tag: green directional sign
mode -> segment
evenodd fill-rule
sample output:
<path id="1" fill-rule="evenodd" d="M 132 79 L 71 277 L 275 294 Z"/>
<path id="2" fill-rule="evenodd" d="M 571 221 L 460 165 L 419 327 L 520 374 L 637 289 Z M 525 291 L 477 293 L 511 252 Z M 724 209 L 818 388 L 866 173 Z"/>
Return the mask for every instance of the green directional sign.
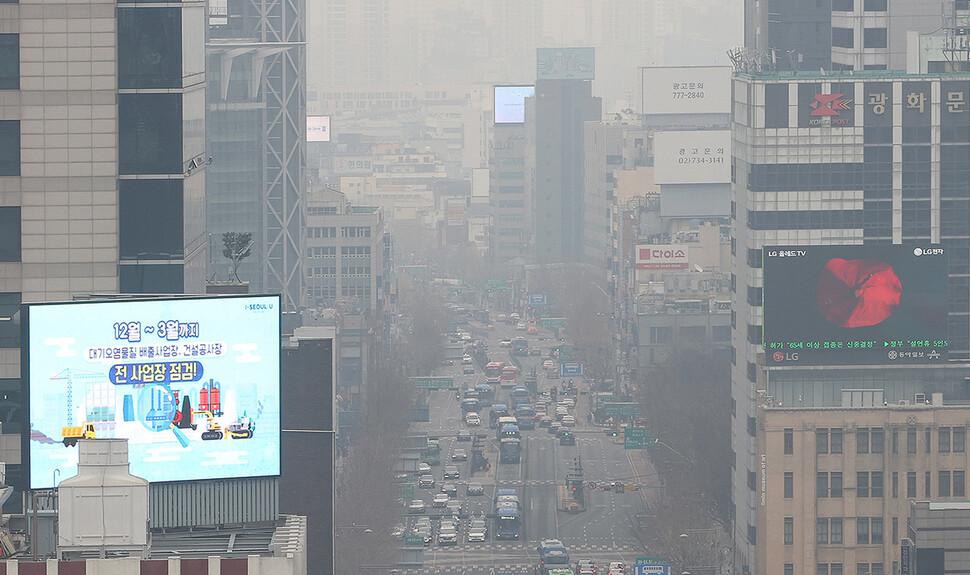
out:
<path id="1" fill-rule="evenodd" d="M 433 377 L 411 377 L 411 379 L 418 388 L 427 389 L 445 389 L 454 387 L 454 377 Z"/>
<path id="2" fill-rule="evenodd" d="M 507 279 L 485 279 L 485 288 L 501 288 L 503 289 L 507 287 Z"/>
<path id="3" fill-rule="evenodd" d="M 540 326 L 547 329 L 565 329 L 566 325 L 566 318 L 540 318 Z"/>
<path id="4" fill-rule="evenodd" d="M 603 408 L 604 412 L 607 417 L 635 417 L 639 416 L 639 408 L 638 404 L 631 402 L 617 402 L 615 403 L 607 403 L 603 404 Z"/>
<path id="5" fill-rule="evenodd" d="M 424 547 L 424 540 L 423 536 L 417 535 L 419 536 L 404 536 L 404 543 L 406 547 Z"/>
<path id="6" fill-rule="evenodd" d="M 662 558 L 654 557 L 637 557 L 635 560 L 635 564 L 671 564 L 668 560 Z"/>
<path id="7" fill-rule="evenodd" d="M 653 439 L 646 428 L 626 428 L 624 436 L 624 449 L 642 449 L 646 448 L 653 443 Z"/>
<path id="8" fill-rule="evenodd" d="M 401 498 L 407 500 L 414 498 L 415 488 L 414 484 L 402 484 L 401 487 Z"/>

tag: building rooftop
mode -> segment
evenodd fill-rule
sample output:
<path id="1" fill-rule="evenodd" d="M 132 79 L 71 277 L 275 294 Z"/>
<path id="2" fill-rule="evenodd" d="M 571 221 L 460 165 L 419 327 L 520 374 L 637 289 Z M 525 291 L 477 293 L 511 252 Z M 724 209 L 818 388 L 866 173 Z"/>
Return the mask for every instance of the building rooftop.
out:
<path id="1" fill-rule="evenodd" d="M 922 74 L 909 73 L 905 70 L 805 70 L 801 71 L 773 71 L 751 72 L 735 72 L 735 77 L 743 77 L 761 81 L 782 80 L 786 81 L 793 80 L 840 81 L 883 79 L 917 79 L 940 78 L 944 79 L 953 78 L 964 79 L 970 77 L 970 72 L 946 73 L 939 72 Z"/>

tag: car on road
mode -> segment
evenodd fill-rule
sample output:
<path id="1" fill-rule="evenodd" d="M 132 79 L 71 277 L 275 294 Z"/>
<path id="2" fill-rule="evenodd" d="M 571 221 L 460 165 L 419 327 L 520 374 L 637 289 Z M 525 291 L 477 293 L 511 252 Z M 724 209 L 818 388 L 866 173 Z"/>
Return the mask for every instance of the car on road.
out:
<path id="1" fill-rule="evenodd" d="M 563 417 L 569 415 L 568 408 L 560 406 L 556 408 L 555 415 L 556 419 L 561 421 Z"/>
<path id="2" fill-rule="evenodd" d="M 535 326 L 529 326 L 526 331 L 527 331 L 527 334 L 533 335 L 538 334 L 538 328 Z"/>
<path id="3" fill-rule="evenodd" d="M 626 575 L 626 570 L 625 565 L 621 562 L 610 562 L 607 575 Z"/>
<path id="4" fill-rule="evenodd" d="M 457 441 L 462 442 L 470 442 L 472 439 L 470 432 L 466 431 L 459 431 L 457 434 Z"/>
<path id="5" fill-rule="evenodd" d="M 554 421 L 552 417 L 546 416 L 542 416 L 539 421 L 539 427 L 542 428 L 548 428 L 553 422 Z"/>
<path id="6" fill-rule="evenodd" d="M 518 322 L 515 327 L 516 331 L 526 331 L 528 328 L 525 322 Z"/>
<path id="7" fill-rule="evenodd" d="M 448 481 L 443 483 L 441 488 L 441 492 L 449 495 L 450 496 L 457 496 L 458 487 L 456 483 Z"/>
<path id="8" fill-rule="evenodd" d="M 452 454 L 452 461 L 467 461 L 467 453 L 464 449 L 456 448 Z"/>
<path id="9" fill-rule="evenodd" d="M 470 427 L 476 427 L 481 425 L 481 418 L 477 412 L 470 412 L 465 415 L 465 423 Z"/>
<path id="10" fill-rule="evenodd" d="M 506 314 L 502 313 L 496 316 L 496 321 L 501 322 L 506 322 L 508 318 Z"/>
<path id="11" fill-rule="evenodd" d="M 483 528 L 473 528 L 469 527 L 466 538 L 468 542 L 486 542 L 486 530 Z"/>
<path id="12" fill-rule="evenodd" d="M 533 356 L 542 356 L 543 354 L 541 349 L 539 348 L 530 348 L 529 351 L 528 355 Z"/>
<path id="13" fill-rule="evenodd" d="M 469 496 L 484 495 L 484 487 L 481 483 L 477 482 L 468 482 L 466 489 L 466 495 Z"/>
<path id="14" fill-rule="evenodd" d="M 424 462 L 420 462 L 418 465 L 418 470 L 419 474 L 430 474 L 431 472 L 431 467 L 428 463 Z"/>
<path id="15" fill-rule="evenodd" d="M 420 499 L 414 499 L 409 502 L 408 507 L 408 513 L 424 513 L 426 509 L 426 505 L 424 501 Z"/>
<path id="16" fill-rule="evenodd" d="M 578 560 L 575 567 L 576 575 L 595 575 L 599 572 L 595 562 L 591 559 Z"/>
<path id="17" fill-rule="evenodd" d="M 507 339 L 502 339 L 499 343 L 500 347 L 506 348 L 510 348 L 511 346 L 511 339 L 509 338 L 505 338 Z"/>
<path id="18" fill-rule="evenodd" d="M 434 495 L 432 502 L 432 507 L 445 507 L 450 500 L 449 494 L 443 493 L 439 493 Z"/>
<path id="19" fill-rule="evenodd" d="M 444 468 L 444 479 L 460 479 L 460 472 L 458 467 L 454 465 L 446 465 Z"/>
<path id="20" fill-rule="evenodd" d="M 575 407 L 575 400 L 569 397 L 565 397 L 558 401 L 558 405 L 568 408 L 572 408 Z"/>
<path id="21" fill-rule="evenodd" d="M 561 426 L 566 427 L 574 427 L 576 424 L 575 417 L 571 415 L 564 415 L 561 420 Z"/>
<path id="22" fill-rule="evenodd" d="M 462 369 L 462 373 L 465 374 L 473 374 L 475 373 L 475 369 L 473 365 L 464 365 Z"/>
<path id="23" fill-rule="evenodd" d="M 472 365 L 473 363 L 473 358 L 469 355 L 464 355 L 461 359 L 462 366 L 463 365 Z"/>
<path id="24" fill-rule="evenodd" d="M 551 422 L 547 430 L 548 433 L 556 435 L 561 427 L 561 426 L 560 422 L 556 421 L 552 421 L 554 422 Z"/>
<path id="25" fill-rule="evenodd" d="M 432 529 L 430 523 L 428 524 L 422 524 L 416 525 L 412 533 L 416 536 L 421 536 L 423 539 L 423 544 L 426 546 L 430 545 L 433 535 Z"/>
<path id="26" fill-rule="evenodd" d="M 457 517 L 461 514 L 463 507 L 462 502 L 457 499 L 451 499 L 446 505 L 447 510 L 453 517 Z"/>
<path id="27" fill-rule="evenodd" d="M 438 536 L 438 545 L 456 545 L 458 536 L 457 529 L 454 525 L 444 523 L 439 527 Z"/>
<path id="28" fill-rule="evenodd" d="M 442 360 L 441 365 L 444 366 L 453 366 L 454 364 L 454 360 L 450 359 L 444 359 L 446 360 Z"/>
<path id="29" fill-rule="evenodd" d="M 434 488 L 436 483 L 435 478 L 430 474 L 422 474 L 419 479 L 419 488 Z"/>

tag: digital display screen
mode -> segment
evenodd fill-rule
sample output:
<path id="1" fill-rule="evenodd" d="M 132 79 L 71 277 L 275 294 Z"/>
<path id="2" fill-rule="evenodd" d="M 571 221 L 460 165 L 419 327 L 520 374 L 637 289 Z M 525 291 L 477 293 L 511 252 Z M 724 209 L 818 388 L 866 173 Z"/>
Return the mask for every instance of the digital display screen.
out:
<path id="1" fill-rule="evenodd" d="M 821 246 L 767 247 L 763 249 L 763 306 L 764 316 L 763 341 L 767 366 L 830 365 L 878 365 L 944 363 L 948 355 L 947 324 L 947 258 L 944 248 L 937 245 L 878 245 L 874 246 Z"/>
<path id="2" fill-rule="evenodd" d="M 23 363 L 24 378 L 28 383 L 28 419 L 30 427 L 27 450 L 30 489 L 46 489 L 77 473 L 78 440 L 85 438 L 128 438 L 130 473 L 154 482 L 279 475 L 280 465 L 280 296 L 244 296 L 236 297 L 160 299 L 26 305 L 27 361 Z"/>
<path id="3" fill-rule="evenodd" d="M 520 124 L 525 122 L 525 99 L 534 96 L 535 92 L 534 86 L 494 86 L 494 123 L 499 124 Z"/>

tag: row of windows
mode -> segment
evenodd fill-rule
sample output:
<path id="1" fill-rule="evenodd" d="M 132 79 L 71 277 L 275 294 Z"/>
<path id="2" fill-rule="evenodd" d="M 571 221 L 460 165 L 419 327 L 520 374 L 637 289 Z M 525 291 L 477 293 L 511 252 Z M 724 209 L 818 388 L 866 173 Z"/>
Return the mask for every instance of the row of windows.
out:
<path id="1" fill-rule="evenodd" d="M 341 237 L 348 238 L 360 238 L 371 237 L 371 228 L 368 226 L 354 226 L 350 227 L 341 227 Z"/>
<path id="2" fill-rule="evenodd" d="M 307 249 L 307 257 L 310 258 L 336 257 L 336 246 L 328 246 L 326 247 L 312 247 Z"/>
<path id="3" fill-rule="evenodd" d="M 307 295 L 311 298 L 322 299 L 333 298 L 337 297 L 337 290 L 336 286 L 307 286 Z M 341 286 L 340 295 L 343 297 L 370 297 L 371 293 L 370 286 L 349 286 L 345 285 Z"/>
<path id="4" fill-rule="evenodd" d="M 341 256 L 371 256 L 371 246 L 341 246 Z"/>
<path id="5" fill-rule="evenodd" d="M 863 31 L 863 48 L 887 48 L 887 28 L 865 28 Z M 854 30 L 849 28 L 832 27 L 832 46 L 846 48 L 854 48 Z"/>
<path id="6" fill-rule="evenodd" d="M 966 497 L 966 470 L 938 470 L 937 475 L 937 497 Z M 856 476 L 856 486 L 846 488 L 855 490 L 857 498 L 884 498 L 884 475 L 882 471 L 857 471 Z M 842 498 L 845 490 L 842 472 L 827 472 L 823 471 L 816 474 L 816 498 Z M 907 471 L 906 476 L 906 498 L 917 498 L 917 471 Z M 794 497 L 793 472 L 784 472 L 784 498 Z M 899 472 L 891 472 L 890 498 L 899 498 Z M 927 470 L 924 474 L 924 496 L 930 498 L 932 491 L 932 474 Z"/>
<path id="7" fill-rule="evenodd" d="M 312 238 L 316 239 L 323 238 L 336 238 L 336 227 L 307 227 L 307 238 Z"/>
<path id="8" fill-rule="evenodd" d="M 937 448 L 939 453 L 966 453 L 966 427 L 939 427 L 937 431 Z M 856 453 L 883 453 L 885 448 L 885 431 L 881 428 L 858 428 L 856 432 Z M 818 428 L 816 432 L 816 453 L 821 454 L 831 453 L 838 454 L 843 453 L 843 430 L 838 428 Z M 917 452 L 918 429 L 910 426 L 906 431 L 906 453 L 913 454 Z M 794 430 L 787 427 L 784 431 L 784 454 L 793 454 L 793 442 Z M 924 449 L 926 453 L 932 453 L 933 428 L 926 427 L 924 431 Z M 897 429 L 891 429 L 891 453 L 899 453 L 899 434 Z"/>
<path id="9" fill-rule="evenodd" d="M 888 0 L 864 0 L 863 5 L 863 11 L 886 11 L 887 9 Z M 833 0 L 832 5 L 832 11 L 845 12 L 850 12 L 854 11 L 854 0 Z"/>

